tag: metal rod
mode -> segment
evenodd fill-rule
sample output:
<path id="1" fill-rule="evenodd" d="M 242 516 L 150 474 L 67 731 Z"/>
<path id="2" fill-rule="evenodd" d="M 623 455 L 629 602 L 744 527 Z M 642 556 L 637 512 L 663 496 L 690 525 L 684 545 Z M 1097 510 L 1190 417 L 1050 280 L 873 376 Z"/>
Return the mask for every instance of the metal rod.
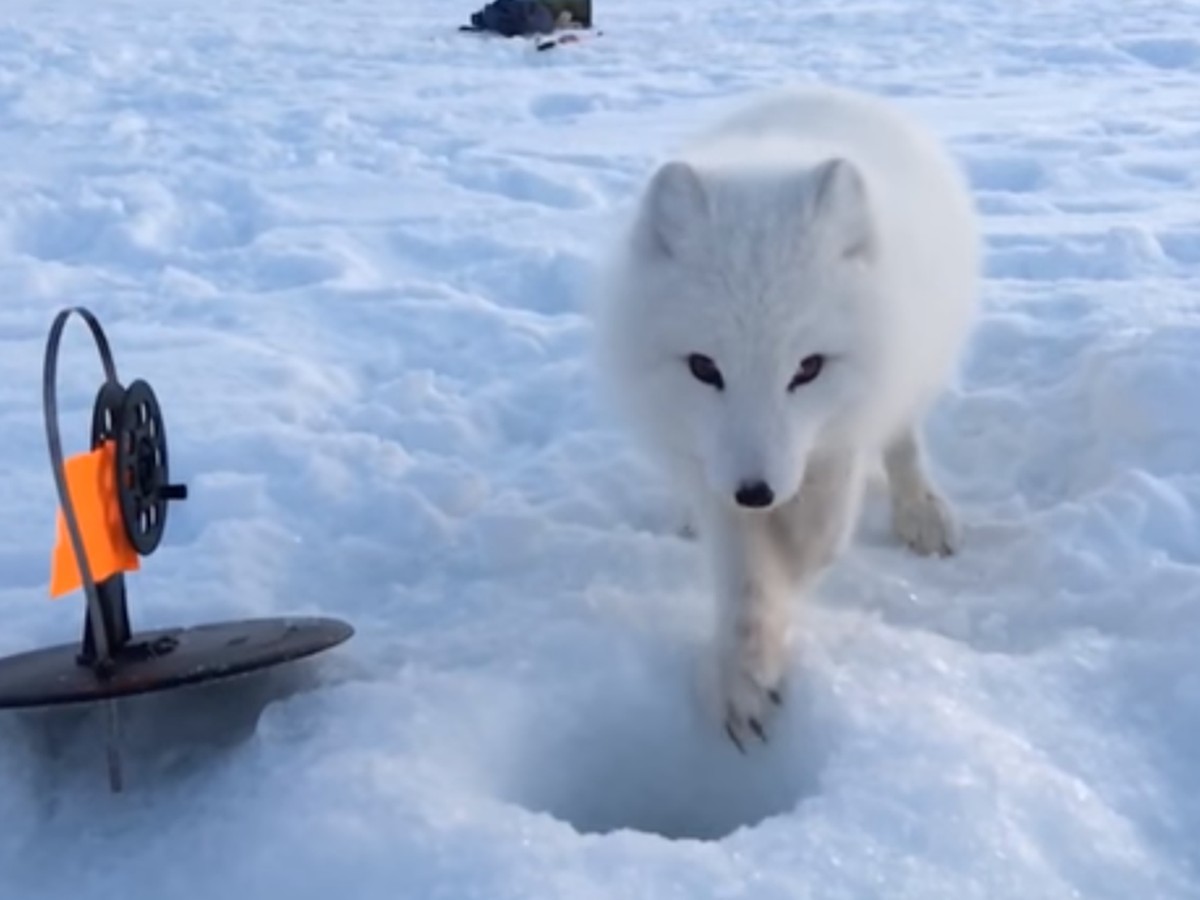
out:
<path id="1" fill-rule="evenodd" d="M 116 368 L 107 339 L 98 321 L 88 310 L 80 307 L 63 309 L 53 322 L 46 346 L 43 376 L 43 404 L 46 433 L 56 489 L 73 551 L 79 567 L 87 602 L 98 671 L 111 663 L 110 644 L 96 583 L 93 577 L 78 522 L 66 482 L 61 436 L 58 421 L 58 411 L 56 387 L 58 352 L 65 324 L 73 312 L 79 314 L 89 326 L 104 368 L 106 380 L 117 384 Z"/>

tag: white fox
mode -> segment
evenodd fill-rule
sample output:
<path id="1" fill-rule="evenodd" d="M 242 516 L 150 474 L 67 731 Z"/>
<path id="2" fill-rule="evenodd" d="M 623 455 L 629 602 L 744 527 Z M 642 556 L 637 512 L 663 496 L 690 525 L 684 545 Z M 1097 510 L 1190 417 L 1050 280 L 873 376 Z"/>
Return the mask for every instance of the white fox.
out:
<path id="1" fill-rule="evenodd" d="M 607 270 L 598 325 L 604 374 L 635 430 L 683 493 L 712 563 L 719 627 L 715 673 L 725 730 L 743 751 L 749 735 L 765 740 L 770 714 L 782 701 L 790 644 L 791 598 L 809 590 L 846 545 L 858 518 L 867 466 L 881 455 L 888 478 L 895 533 L 919 554 L 950 554 L 959 540 L 954 517 L 925 470 L 917 432 L 929 406 L 953 375 L 977 313 L 981 250 L 974 201 L 958 168 L 936 138 L 886 100 L 843 89 L 815 86 L 776 92 L 733 115 L 657 170 L 646 187 L 636 217 Z"/>

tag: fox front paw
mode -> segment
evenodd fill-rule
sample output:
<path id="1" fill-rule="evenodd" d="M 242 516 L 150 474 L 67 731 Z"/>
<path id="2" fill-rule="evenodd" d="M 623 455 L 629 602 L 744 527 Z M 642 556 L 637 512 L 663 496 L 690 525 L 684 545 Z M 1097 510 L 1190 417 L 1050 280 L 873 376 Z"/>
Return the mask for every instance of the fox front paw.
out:
<path id="1" fill-rule="evenodd" d="M 767 743 L 769 729 L 775 714 L 783 704 L 783 665 L 779 664 L 767 666 L 744 654 L 728 654 L 720 667 L 719 681 L 720 712 L 726 734 L 739 751 L 745 753 L 752 742 Z"/>
<path id="2" fill-rule="evenodd" d="M 747 743 L 753 740 L 768 743 L 767 728 L 775 711 L 783 702 L 781 686 L 767 687 L 744 677 L 742 683 L 732 688 L 726 699 L 724 726 L 726 734 L 740 752 L 747 753 Z"/>
<path id="3" fill-rule="evenodd" d="M 923 556 L 949 556 L 957 551 L 960 541 L 960 534 L 956 520 L 947 503 L 935 493 L 927 491 L 913 497 L 895 500 L 893 508 L 893 532 L 916 553 Z"/>

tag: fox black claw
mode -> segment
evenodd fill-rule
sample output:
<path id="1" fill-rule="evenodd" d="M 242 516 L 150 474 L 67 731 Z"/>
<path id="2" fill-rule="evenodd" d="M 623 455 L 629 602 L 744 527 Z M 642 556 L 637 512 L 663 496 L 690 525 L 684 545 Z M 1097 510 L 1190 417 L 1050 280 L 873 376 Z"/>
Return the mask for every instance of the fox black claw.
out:
<path id="1" fill-rule="evenodd" d="M 763 743 L 767 743 L 767 736 L 760 722 L 754 718 L 748 720 L 748 725 L 755 734 Z"/>
<path id="2" fill-rule="evenodd" d="M 737 736 L 731 724 L 727 722 L 725 727 L 728 736 L 742 754 L 746 753 L 745 747 L 741 741 Z"/>

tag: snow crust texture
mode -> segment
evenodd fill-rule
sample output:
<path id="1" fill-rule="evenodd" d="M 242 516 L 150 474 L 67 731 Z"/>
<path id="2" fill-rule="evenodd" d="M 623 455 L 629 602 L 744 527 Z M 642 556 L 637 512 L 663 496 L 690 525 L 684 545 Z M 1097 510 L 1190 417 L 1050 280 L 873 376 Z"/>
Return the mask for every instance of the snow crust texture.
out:
<path id="1" fill-rule="evenodd" d="M 1190 4 L 1120 0 L 1045 2 L 596 0 L 602 35 L 551 51 L 455 33 L 474 6 L 441 2 L 4 0 L 0 19 L 0 655 L 77 638 L 80 598 L 45 599 L 55 503 L 40 421 L 41 351 L 53 313 L 83 303 L 102 317 L 124 378 L 147 377 L 164 403 L 175 477 L 189 482 L 192 498 L 173 508 L 163 546 L 130 582 L 139 627 L 294 613 L 336 614 L 359 630 L 346 647 L 269 677 L 124 704 L 129 791 L 111 797 L 104 778 L 100 715 L 85 711 L 0 716 L 0 899 L 9 900 L 242 897 L 470 900 L 632 898 L 1040 898 L 1200 897 L 1200 229 L 1200 42 Z M 695 544 L 680 537 L 670 502 L 595 392 L 586 292 L 604 244 L 657 159 L 745 92 L 818 78 L 892 95 L 944 134 L 970 174 L 988 234 L 986 311 L 957 384 L 939 403 L 928 434 L 933 466 L 964 521 L 963 551 L 951 560 L 915 559 L 889 537 L 884 504 L 875 495 L 854 547 L 803 610 L 788 706 L 769 745 L 742 757 L 692 700 L 711 615 Z M 81 326 L 65 343 L 60 402 L 69 451 L 83 450 L 99 369 Z"/>

